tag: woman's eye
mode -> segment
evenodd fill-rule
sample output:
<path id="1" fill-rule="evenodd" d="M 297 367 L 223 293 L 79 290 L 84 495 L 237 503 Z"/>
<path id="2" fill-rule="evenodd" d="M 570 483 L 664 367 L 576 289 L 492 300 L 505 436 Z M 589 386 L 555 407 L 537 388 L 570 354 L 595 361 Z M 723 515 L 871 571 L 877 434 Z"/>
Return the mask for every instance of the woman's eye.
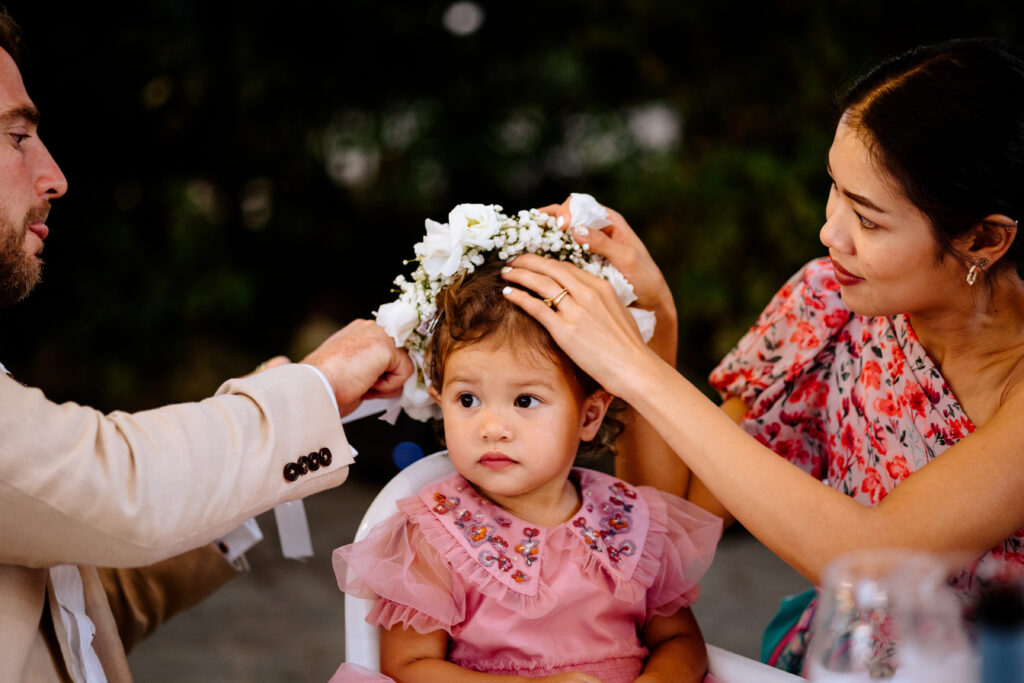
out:
<path id="1" fill-rule="evenodd" d="M 461 406 L 467 408 L 471 408 L 480 405 L 479 399 L 471 393 L 463 393 L 456 398 Z"/>
<path id="2" fill-rule="evenodd" d="M 857 216 L 862 226 L 867 229 L 873 229 L 878 228 L 876 224 L 858 213 Z"/>
<path id="3" fill-rule="evenodd" d="M 533 407 L 539 403 L 538 398 L 528 395 L 519 395 L 515 400 L 515 406 L 519 408 L 529 408 Z"/>

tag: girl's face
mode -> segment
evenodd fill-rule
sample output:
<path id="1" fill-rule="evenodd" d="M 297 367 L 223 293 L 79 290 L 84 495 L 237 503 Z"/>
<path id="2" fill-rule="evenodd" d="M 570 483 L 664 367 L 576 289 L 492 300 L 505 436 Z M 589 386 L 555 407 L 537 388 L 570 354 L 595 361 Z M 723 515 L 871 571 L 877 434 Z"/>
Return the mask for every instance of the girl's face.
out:
<path id="1" fill-rule="evenodd" d="M 513 508 L 531 500 L 546 506 L 563 495 L 579 443 L 595 436 L 603 419 L 609 398 L 602 391 L 585 398 L 576 381 L 546 354 L 527 351 L 516 353 L 505 344 L 484 341 L 456 348 L 446 359 L 442 391 L 431 390 L 442 409 L 446 444 L 455 469 L 493 501 L 507 508 L 512 501 L 518 501 Z"/>
<path id="2" fill-rule="evenodd" d="M 892 178 L 878 167 L 868 148 L 856 132 L 841 122 L 828 156 L 828 169 L 833 181 L 826 208 L 826 221 L 820 232 L 820 240 L 829 249 L 844 302 L 855 313 L 871 316 L 904 313 L 925 314 L 948 308 L 958 293 L 962 297 L 967 288 L 963 281 L 964 272 L 957 260 L 944 254 L 938 258 L 940 251 L 928 218 L 909 201 Z"/>

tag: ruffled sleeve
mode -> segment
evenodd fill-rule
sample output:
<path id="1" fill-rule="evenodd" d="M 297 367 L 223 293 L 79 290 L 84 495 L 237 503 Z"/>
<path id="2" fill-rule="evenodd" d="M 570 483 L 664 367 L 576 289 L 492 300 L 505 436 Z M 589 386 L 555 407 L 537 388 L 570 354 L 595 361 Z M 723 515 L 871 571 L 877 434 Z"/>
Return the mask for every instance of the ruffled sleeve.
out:
<path id="1" fill-rule="evenodd" d="M 699 582 L 712 563 L 723 525 L 721 518 L 689 502 L 670 494 L 646 486 L 638 488 L 638 492 L 646 498 L 651 511 L 651 528 L 643 557 L 653 561 L 640 563 L 651 575 L 647 594 L 647 618 L 670 615 L 694 602 L 699 594 Z"/>
<path id="2" fill-rule="evenodd" d="M 376 599 L 375 605 L 367 616 L 367 622 L 388 629 L 400 623 L 422 634 L 442 629 L 451 633 L 452 627 L 465 619 L 466 609 L 465 592 L 461 582 L 454 576 L 451 567 L 428 540 L 422 524 L 432 521 L 421 501 L 414 497 L 398 501 L 399 512 L 375 526 L 363 540 L 335 549 L 332 558 L 337 582 L 342 591 L 361 598 Z"/>
<path id="3" fill-rule="evenodd" d="M 838 344 L 850 335 L 850 322 L 854 315 L 843 303 L 831 263 L 828 259 L 819 259 L 808 264 L 784 285 L 751 329 L 710 375 L 710 383 L 724 398 L 739 397 L 749 408 L 741 424 L 745 431 L 800 468 L 819 479 L 825 475 L 827 459 L 826 409 L 830 388 L 828 374 L 833 365 Z"/>
<path id="4" fill-rule="evenodd" d="M 835 279 L 831 262 L 827 259 L 818 259 L 807 264 L 782 287 L 748 332 L 712 372 L 709 381 L 723 398 L 738 397 L 752 409 L 759 400 L 779 398 L 766 390 L 780 382 L 793 381 L 822 353 L 828 353 L 837 333 L 853 315 L 841 300 L 839 284 Z"/>

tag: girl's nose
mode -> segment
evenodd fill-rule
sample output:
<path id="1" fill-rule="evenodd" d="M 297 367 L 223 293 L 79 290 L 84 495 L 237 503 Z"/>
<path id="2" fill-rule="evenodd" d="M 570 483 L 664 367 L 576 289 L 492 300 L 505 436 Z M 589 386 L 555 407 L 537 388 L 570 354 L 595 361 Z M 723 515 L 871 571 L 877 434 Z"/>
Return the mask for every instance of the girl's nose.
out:
<path id="1" fill-rule="evenodd" d="M 511 432 L 507 421 L 503 413 L 499 410 L 485 410 L 481 418 L 481 435 L 484 440 L 493 441 L 509 440 L 511 437 Z"/>

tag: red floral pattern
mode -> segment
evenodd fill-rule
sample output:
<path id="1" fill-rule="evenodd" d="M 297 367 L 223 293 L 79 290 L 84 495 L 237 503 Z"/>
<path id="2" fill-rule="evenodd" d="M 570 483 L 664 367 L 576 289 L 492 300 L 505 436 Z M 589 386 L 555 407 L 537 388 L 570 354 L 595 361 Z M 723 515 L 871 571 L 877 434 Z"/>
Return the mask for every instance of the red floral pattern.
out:
<path id="1" fill-rule="evenodd" d="M 759 441 L 839 491 L 866 504 L 875 505 L 896 486 L 975 428 L 916 336 L 906 316 L 870 317 L 855 315 L 843 305 L 830 261 L 823 259 L 812 261 L 785 284 L 734 350 L 728 354 L 710 376 L 711 385 L 724 397 L 737 396 L 750 407 L 742 426 Z M 998 576 L 1013 571 L 1024 551 L 1024 528 L 985 555 L 952 582 L 962 595 L 976 589 L 977 575 Z"/>

